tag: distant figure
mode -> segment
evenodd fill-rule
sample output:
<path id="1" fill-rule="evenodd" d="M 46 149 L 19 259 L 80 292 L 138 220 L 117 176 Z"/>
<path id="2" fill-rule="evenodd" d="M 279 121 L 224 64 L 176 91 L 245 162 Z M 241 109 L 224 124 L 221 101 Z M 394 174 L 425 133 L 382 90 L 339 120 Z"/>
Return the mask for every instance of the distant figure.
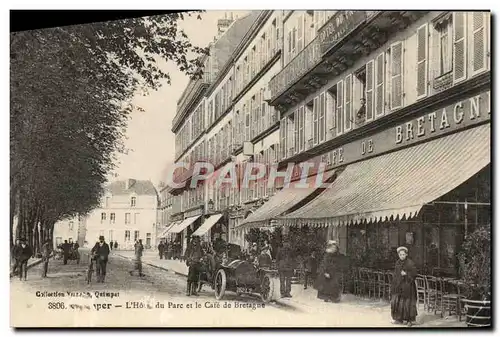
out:
<path id="1" fill-rule="evenodd" d="M 134 266 L 135 270 L 137 270 L 140 277 L 145 276 L 142 272 L 142 258 L 144 247 L 140 238 L 135 244 L 134 246 L 135 252 L 135 262 Z M 132 276 L 134 271 L 131 271 L 130 273 Z"/>
<path id="2" fill-rule="evenodd" d="M 163 259 L 164 254 L 165 246 L 163 242 L 164 241 L 160 241 L 159 245 L 158 246 L 158 251 L 160 259 Z"/>
<path id="3" fill-rule="evenodd" d="M 22 280 L 26 281 L 27 279 L 27 267 L 28 261 L 32 256 L 33 252 L 31 248 L 27 243 L 25 239 L 20 239 L 20 245 L 18 249 L 16 251 L 17 258 L 19 261 L 19 272 L 20 280 Z"/>
<path id="4" fill-rule="evenodd" d="M 317 272 L 317 261 L 315 251 L 312 251 L 310 255 L 304 262 L 305 277 L 304 284 L 304 289 L 307 289 L 308 285 L 313 284 L 315 283 Z"/>
<path id="5" fill-rule="evenodd" d="M 63 255 L 63 261 L 64 265 L 66 265 L 68 261 L 70 253 L 71 247 L 71 246 L 66 239 L 62 245 Z"/>
<path id="6" fill-rule="evenodd" d="M 258 258 L 258 267 L 261 268 L 270 268 L 272 263 L 272 260 L 269 246 L 265 246 L 262 250 Z"/>
<path id="7" fill-rule="evenodd" d="M 117 250 L 118 248 L 118 243 L 116 240 L 114 243 L 114 249 Z"/>
<path id="8" fill-rule="evenodd" d="M 289 241 L 285 241 L 282 248 L 278 250 L 277 258 L 278 270 L 280 278 L 280 292 L 282 297 L 292 297 L 291 292 L 291 279 L 293 275 L 294 269 L 294 259 L 292 255 L 293 253 L 291 249 Z"/>
<path id="9" fill-rule="evenodd" d="M 328 241 L 324 256 L 319 268 L 318 281 L 318 293 L 317 297 L 324 300 L 326 302 L 331 302 L 338 303 L 341 298 L 341 288 L 340 279 L 341 281 L 345 260 L 345 256 L 339 253 L 338 245 L 336 241 L 331 240 Z"/>
<path id="10" fill-rule="evenodd" d="M 113 250 L 114 246 L 114 243 L 112 239 L 109 244 L 111 250 Z"/>
<path id="11" fill-rule="evenodd" d="M 104 236 L 99 236 L 99 240 L 96 244 L 92 249 L 91 252 L 96 258 L 96 270 L 97 282 L 104 283 L 105 278 L 106 274 L 106 268 L 110 251 L 109 245 L 105 242 Z"/>
<path id="12" fill-rule="evenodd" d="M 14 264 L 12 272 L 15 275 L 20 265 L 18 258 L 18 250 L 21 248 L 20 239 L 17 239 L 13 247 L 12 248 L 11 255 L 14 260 Z"/>
<path id="13" fill-rule="evenodd" d="M 42 278 L 46 278 L 47 277 L 49 261 L 51 252 L 52 251 L 51 247 L 50 240 L 46 240 L 41 249 L 43 265 L 42 274 Z"/>

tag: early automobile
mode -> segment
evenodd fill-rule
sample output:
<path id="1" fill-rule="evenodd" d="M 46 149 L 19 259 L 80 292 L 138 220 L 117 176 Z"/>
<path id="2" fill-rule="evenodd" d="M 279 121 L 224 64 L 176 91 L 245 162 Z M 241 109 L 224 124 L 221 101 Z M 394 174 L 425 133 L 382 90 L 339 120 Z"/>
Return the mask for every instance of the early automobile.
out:
<path id="1" fill-rule="evenodd" d="M 218 266 L 217 270 L 213 278 L 213 287 L 216 299 L 219 300 L 223 299 L 226 291 L 234 292 L 239 295 L 242 294 L 258 294 L 264 303 L 271 301 L 279 300 L 279 279 L 278 272 L 274 270 L 258 267 L 251 262 L 244 260 L 237 259 L 226 265 L 224 263 Z"/>

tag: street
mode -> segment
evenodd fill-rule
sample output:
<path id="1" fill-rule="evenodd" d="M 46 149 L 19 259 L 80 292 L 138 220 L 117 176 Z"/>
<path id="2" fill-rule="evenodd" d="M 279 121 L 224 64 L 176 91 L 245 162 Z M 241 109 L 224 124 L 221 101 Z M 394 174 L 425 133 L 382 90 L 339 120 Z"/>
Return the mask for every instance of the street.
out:
<path id="1" fill-rule="evenodd" d="M 291 327 L 395 327 L 390 324 L 390 315 L 386 304 L 363 302 L 357 303 L 349 299 L 339 304 L 326 303 L 316 300 L 299 302 L 285 299 L 263 306 L 259 298 L 226 292 L 225 300 L 219 301 L 215 300 L 213 293 L 208 287 L 204 288 L 198 297 L 185 297 L 186 279 L 182 276 L 147 265 L 142 266 L 146 277 L 131 276 L 129 271 L 133 269 L 133 263 L 127 259 L 112 255 L 109 262 L 106 283 L 102 284 L 93 282 L 90 286 L 85 283 L 86 265 L 86 257 L 83 253 L 81 265 L 71 260 L 64 266 L 61 260 L 51 260 L 47 279 L 41 279 L 41 263 L 28 271 L 28 282 L 22 282 L 17 278 L 11 278 L 11 323 L 15 326 L 108 326 L 173 327 L 194 326 L 205 327 L 240 326 Z M 443 320 L 431 320 L 425 316 L 420 326 L 450 326 L 451 322 Z M 244 314 L 234 314 L 234 309 Z"/>

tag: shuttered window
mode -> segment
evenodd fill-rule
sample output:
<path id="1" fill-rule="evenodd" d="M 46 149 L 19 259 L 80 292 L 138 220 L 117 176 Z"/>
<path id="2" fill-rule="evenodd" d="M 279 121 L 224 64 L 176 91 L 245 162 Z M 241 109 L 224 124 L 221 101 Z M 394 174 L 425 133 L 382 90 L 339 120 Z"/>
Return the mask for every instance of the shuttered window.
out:
<path id="1" fill-rule="evenodd" d="M 295 149 L 294 153 L 298 153 L 299 151 L 299 110 L 295 110 L 293 114 L 294 114 L 294 149 Z"/>
<path id="2" fill-rule="evenodd" d="M 366 120 L 369 121 L 373 120 L 374 114 L 374 89 L 373 91 L 374 85 L 374 61 L 372 60 L 367 63 L 366 68 L 366 74 L 365 97 Z"/>
<path id="3" fill-rule="evenodd" d="M 245 141 L 251 140 L 250 139 L 250 116 L 249 105 L 247 104 L 244 105 L 245 119 Z"/>
<path id="4" fill-rule="evenodd" d="M 286 118 L 282 118 L 280 121 L 280 152 L 279 157 L 281 160 L 285 158 L 286 156 Z"/>
<path id="5" fill-rule="evenodd" d="M 375 112 L 375 118 L 378 118 L 384 115 L 385 111 L 385 55 L 386 54 L 382 53 L 377 56 L 375 63 L 375 100 L 374 104 Z"/>
<path id="6" fill-rule="evenodd" d="M 317 98 L 314 98 L 313 109 L 313 145 L 317 145 L 318 143 L 319 138 L 318 135 L 319 130 L 318 125 L 319 105 L 319 97 L 315 97 Z"/>
<path id="7" fill-rule="evenodd" d="M 336 122 L 337 128 L 337 135 L 339 135 L 343 133 L 343 106 L 344 102 L 343 97 L 343 81 L 339 81 L 336 86 L 337 92 L 336 99 L 337 97 L 337 103 L 336 116 L 337 124 Z"/>
<path id="8" fill-rule="evenodd" d="M 299 133 L 299 151 L 303 151 L 305 146 L 305 126 L 304 128 L 305 120 L 305 110 L 304 106 L 300 106 L 302 107 L 299 107 Z"/>
<path id="9" fill-rule="evenodd" d="M 391 57 L 391 91 L 390 106 L 391 110 L 396 109 L 402 107 L 403 97 L 403 42 L 398 42 L 391 45 L 390 51 Z"/>
<path id="10" fill-rule="evenodd" d="M 417 33 L 417 77 L 416 79 L 417 99 L 427 96 L 428 92 L 428 28 L 428 24 L 425 24 L 418 28 Z"/>
<path id="11" fill-rule="evenodd" d="M 300 15 L 297 19 L 297 52 L 299 52 L 303 49 L 304 45 L 304 15 Z"/>
<path id="12" fill-rule="evenodd" d="M 320 101 L 319 122 L 319 141 L 320 143 L 325 141 L 326 135 L 326 120 L 325 116 L 326 112 L 326 96 L 324 92 L 320 95 L 319 101 Z"/>
<path id="13" fill-rule="evenodd" d="M 473 29 L 472 36 L 472 74 L 474 75 L 487 69 L 487 38 L 486 31 L 487 33 L 486 25 L 487 13 L 481 12 L 473 12 L 472 15 L 473 19 L 472 28 Z"/>
<path id="14" fill-rule="evenodd" d="M 344 131 L 346 132 L 351 130 L 353 118 L 352 117 L 352 74 L 350 74 L 346 76 L 344 86 Z"/>
<path id="15" fill-rule="evenodd" d="M 334 95 L 330 90 L 326 94 L 326 111 L 325 115 L 326 121 L 326 131 L 327 135 L 326 140 L 333 138 L 333 137 L 335 133 L 336 122 L 335 118 L 336 118 L 335 112 L 336 108 L 336 103 Z M 334 91 L 334 88 L 330 89 Z"/>
<path id="16" fill-rule="evenodd" d="M 466 77 L 466 12 L 453 12 L 453 82 L 455 83 L 463 81 Z"/>

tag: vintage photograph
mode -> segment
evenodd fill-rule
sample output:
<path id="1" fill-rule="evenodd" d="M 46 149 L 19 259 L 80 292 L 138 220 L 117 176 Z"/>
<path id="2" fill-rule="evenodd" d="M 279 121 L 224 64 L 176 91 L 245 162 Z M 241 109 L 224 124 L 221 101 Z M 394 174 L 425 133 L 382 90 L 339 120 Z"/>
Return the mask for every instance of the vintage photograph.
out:
<path id="1" fill-rule="evenodd" d="M 320 10 L 285 10 L 165 11 L 147 15 L 116 11 L 115 20 L 92 19 L 92 11 L 80 14 L 91 16 L 86 22 L 10 31 L 10 323 L 12 327 L 156 327 L 177 328 L 266 327 L 391 328 L 396 329 L 491 328 L 492 273 L 491 142 L 491 15 L 490 11 Z"/>

